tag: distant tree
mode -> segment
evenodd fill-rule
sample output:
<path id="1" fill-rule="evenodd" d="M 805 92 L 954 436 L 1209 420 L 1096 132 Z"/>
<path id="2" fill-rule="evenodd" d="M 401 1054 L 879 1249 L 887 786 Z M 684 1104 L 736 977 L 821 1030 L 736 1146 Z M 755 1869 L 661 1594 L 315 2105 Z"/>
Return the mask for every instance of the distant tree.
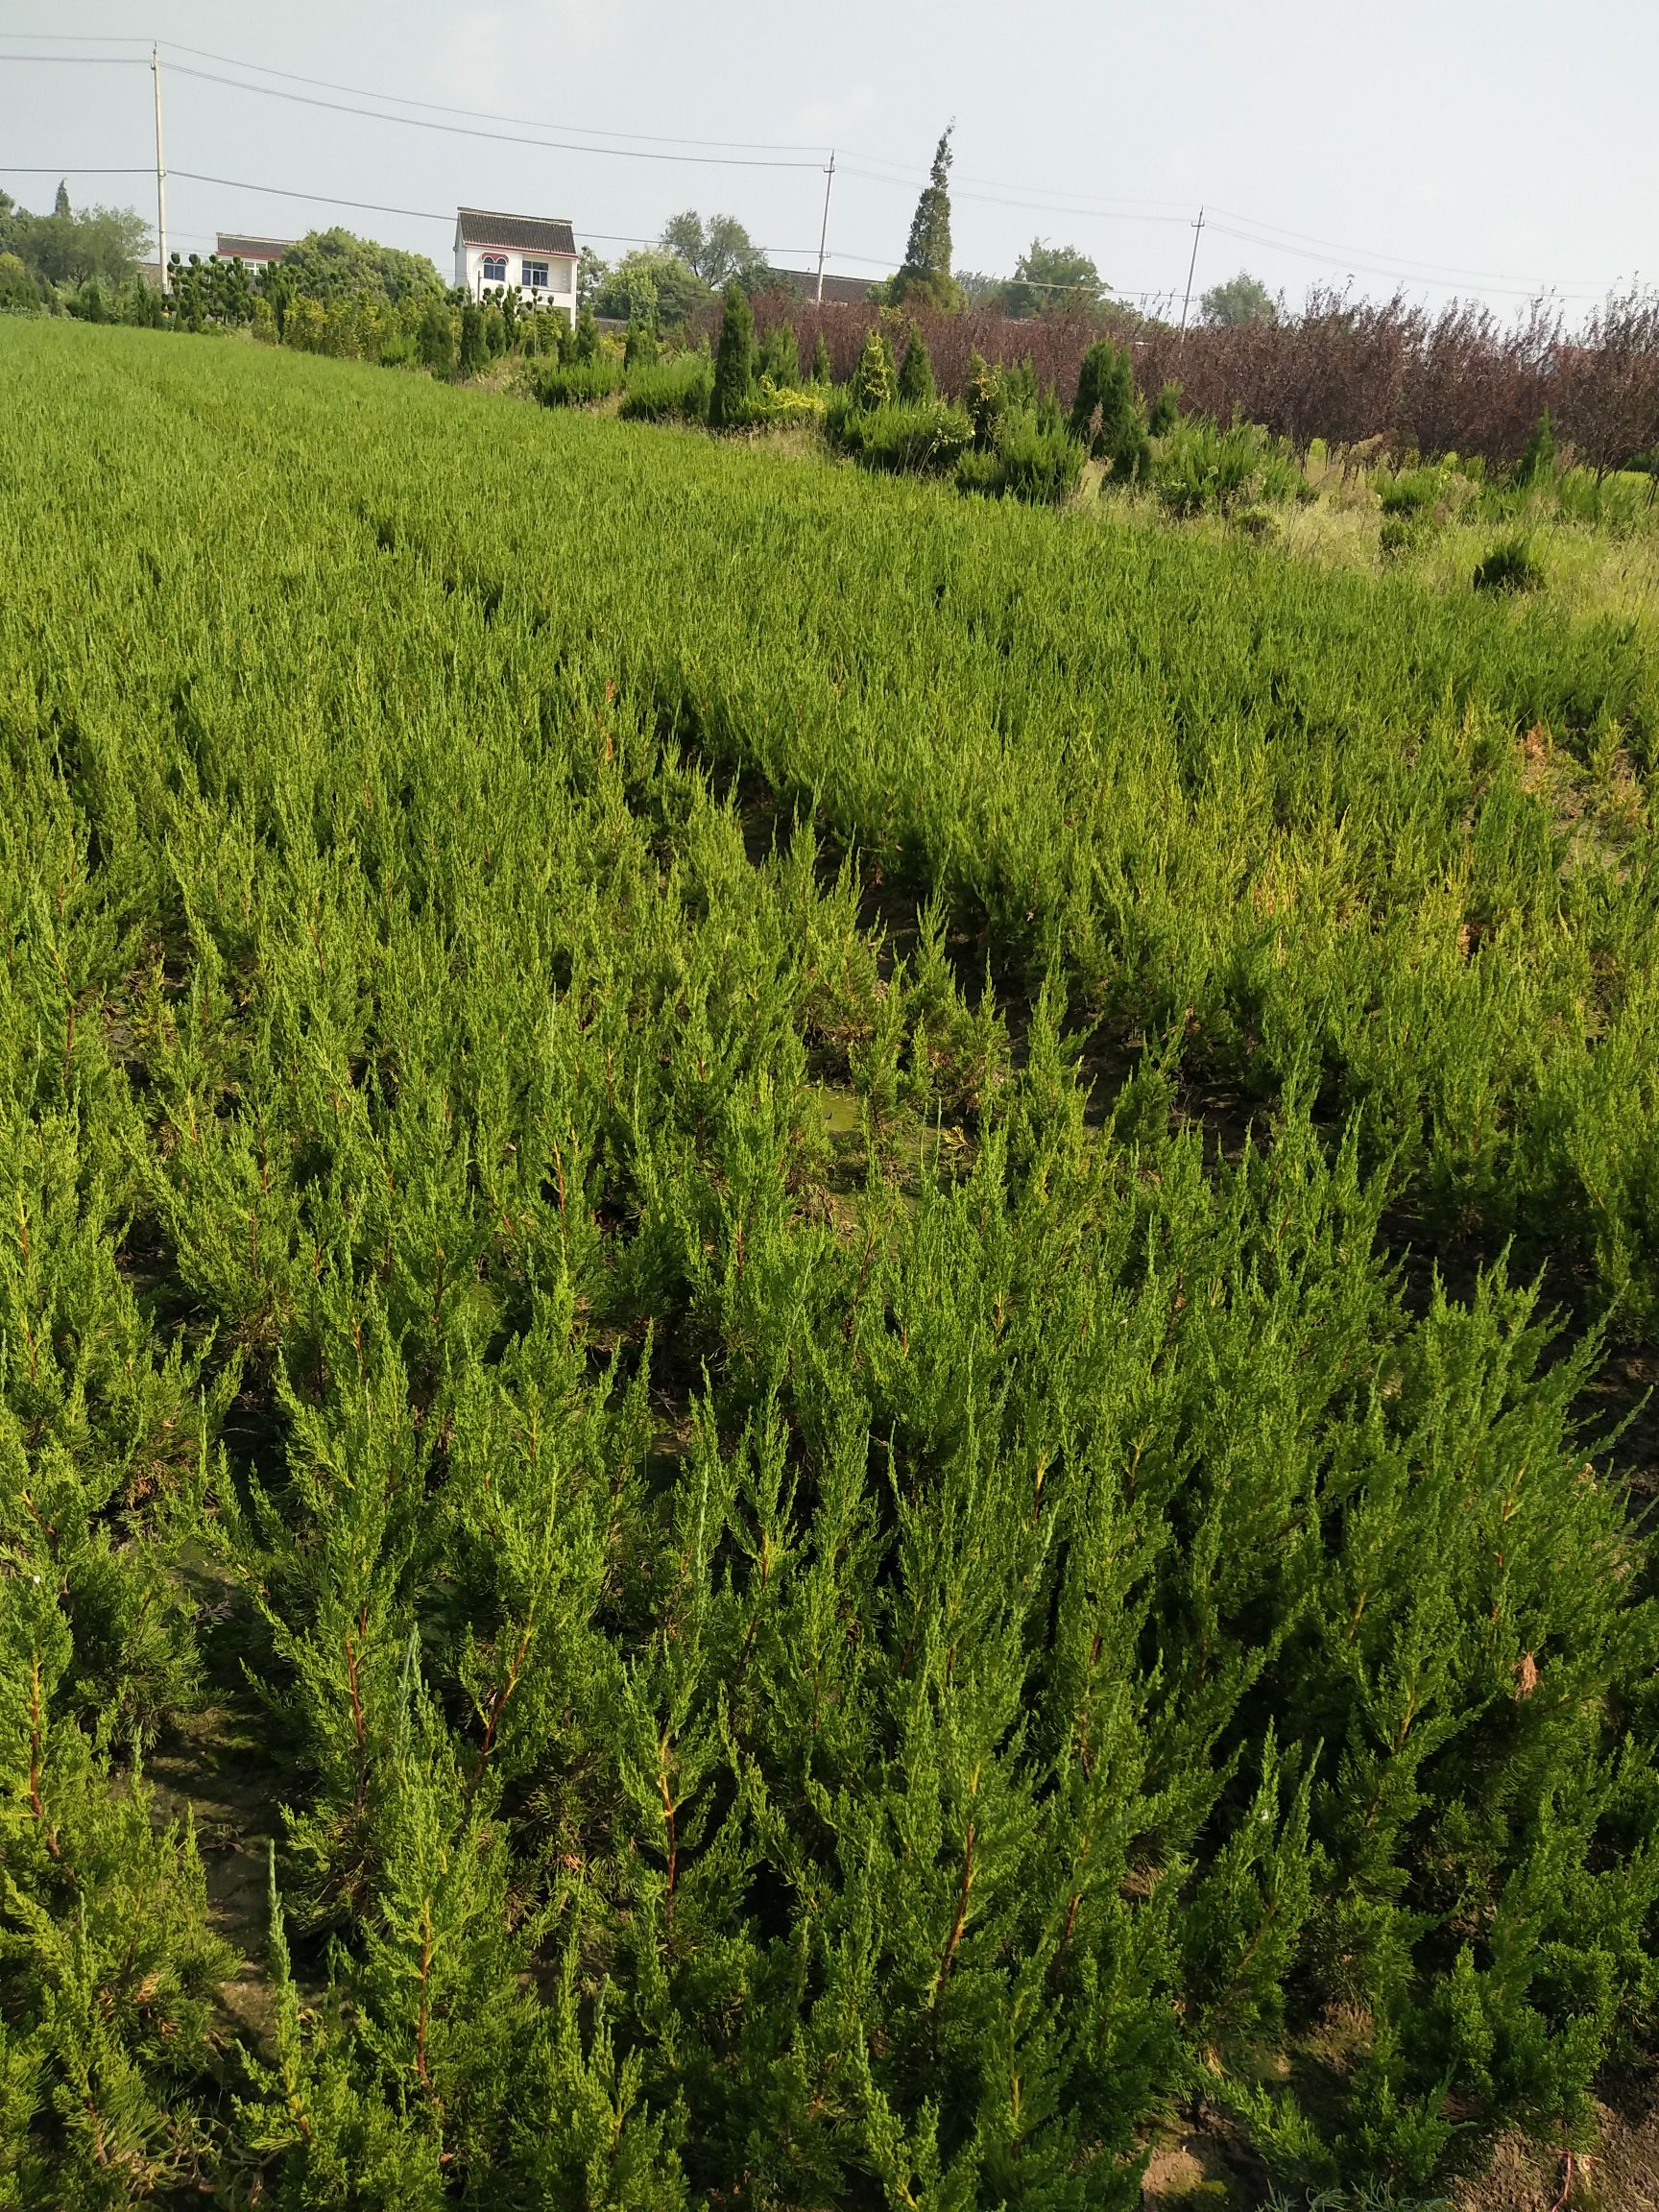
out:
<path id="1" fill-rule="evenodd" d="M 913 324 L 898 373 L 897 396 L 901 402 L 910 405 L 920 405 L 933 400 L 938 394 L 929 353 L 920 328 Z"/>
<path id="2" fill-rule="evenodd" d="M 436 297 L 445 289 L 435 266 L 426 256 L 386 247 L 336 227 L 309 233 L 285 249 L 280 266 L 292 297 L 313 299 L 325 303 L 369 295 L 399 305 Z"/>
<path id="3" fill-rule="evenodd" d="M 726 284 L 721 328 L 709 413 L 709 425 L 716 428 L 733 426 L 743 421 L 755 377 L 755 357 L 753 317 L 747 295 L 739 279 L 733 276 Z"/>
<path id="4" fill-rule="evenodd" d="M 812 383 L 828 386 L 833 382 L 832 370 L 827 344 L 823 332 L 819 331 L 815 339 L 810 375 Z"/>
<path id="5" fill-rule="evenodd" d="M 588 304 L 595 299 L 610 274 L 609 264 L 591 248 L 584 246 L 579 251 L 577 274 L 577 298 L 579 306 Z"/>
<path id="6" fill-rule="evenodd" d="M 764 257 L 745 228 L 733 215 L 717 214 L 706 220 L 689 208 L 670 218 L 661 234 L 661 246 L 686 265 L 710 288 L 722 288 L 734 277 L 751 290 L 765 276 Z"/>
<path id="7" fill-rule="evenodd" d="M 59 219 L 70 219 L 72 211 L 65 180 L 60 180 L 57 190 L 54 208 L 54 216 Z"/>
<path id="8" fill-rule="evenodd" d="M 974 271 L 954 272 L 954 280 L 968 306 L 987 305 L 998 301 L 1004 288 L 1005 280 L 984 272 Z"/>
<path id="9" fill-rule="evenodd" d="M 656 325 L 650 315 L 636 317 L 630 320 L 626 336 L 624 353 L 624 369 L 630 371 L 637 368 L 655 365 L 660 355 L 659 338 Z"/>
<path id="10" fill-rule="evenodd" d="M 1063 312 L 1070 306 L 1096 304 L 1106 289 L 1094 261 L 1077 248 L 1050 246 L 1036 238 L 1017 262 L 1014 278 L 1002 290 L 1001 302 L 1004 314 L 1019 319 L 1037 314 Z"/>
<path id="11" fill-rule="evenodd" d="M 1204 321 L 1214 327 L 1232 327 L 1254 324 L 1271 324 L 1278 319 L 1278 306 L 1273 297 L 1260 280 L 1242 270 L 1229 281 L 1213 287 L 1201 296 L 1201 313 Z"/>
<path id="12" fill-rule="evenodd" d="M 1147 430 L 1152 437 L 1164 437 L 1172 429 L 1180 418 L 1181 386 L 1174 379 L 1164 382 L 1160 389 L 1150 414 Z"/>
<path id="13" fill-rule="evenodd" d="M 150 233 L 144 219 L 132 210 L 97 206 L 78 214 L 64 211 L 38 217 L 5 197 L 0 211 L 0 251 L 15 254 L 35 277 L 48 285 L 78 285 L 95 277 L 108 290 L 117 290 L 150 248 Z"/>
<path id="14" fill-rule="evenodd" d="M 0 313 L 35 313 L 41 307 L 40 294 L 20 256 L 9 252 L 0 252 Z"/>
<path id="15" fill-rule="evenodd" d="M 709 288 L 686 262 L 676 253 L 661 249 L 643 249 L 623 256 L 591 294 L 595 313 L 615 320 L 654 319 L 661 328 L 675 328 L 709 301 Z"/>
<path id="16" fill-rule="evenodd" d="M 1149 463 L 1147 417 L 1136 385 L 1130 353 L 1106 339 L 1090 345 L 1083 357 L 1069 426 L 1070 433 L 1093 457 L 1106 461 L 1110 481 L 1117 486 L 1143 476 Z"/>
<path id="17" fill-rule="evenodd" d="M 937 146 L 929 177 L 917 204 L 902 266 L 885 289 L 889 302 L 929 306 L 947 311 L 960 307 L 964 299 L 950 275 L 951 240 L 949 174 L 951 162 L 951 126 L 947 128 Z"/>

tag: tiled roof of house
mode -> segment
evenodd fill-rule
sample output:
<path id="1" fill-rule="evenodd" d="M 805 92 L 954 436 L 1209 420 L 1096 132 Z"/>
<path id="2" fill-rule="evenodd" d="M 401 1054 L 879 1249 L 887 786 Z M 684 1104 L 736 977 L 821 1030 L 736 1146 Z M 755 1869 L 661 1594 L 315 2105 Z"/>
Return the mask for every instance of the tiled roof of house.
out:
<path id="1" fill-rule="evenodd" d="M 279 262 L 288 248 L 295 241 L 258 237 L 243 234 L 217 233 L 215 252 L 219 259 L 240 258 L 246 262 Z"/>
<path id="2" fill-rule="evenodd" d="M 575 257 L 577 251 L 571 224 L 566 220 L 537 218 L 462 207 L 457 212 L 458 242 L 466 245 L 490 246 Z"/>
<path id="3" fill-rule="evenodd" d="M 826 272 L 823 281 L 823 299 L 825 303 L 863 305 L 867 303 L 874 278 L 831 275 Z M 776 286 L 792 288 L 807 302 L 814 302 L 817 296 L 817 272 L 773 268 L 766 273 Z"/>

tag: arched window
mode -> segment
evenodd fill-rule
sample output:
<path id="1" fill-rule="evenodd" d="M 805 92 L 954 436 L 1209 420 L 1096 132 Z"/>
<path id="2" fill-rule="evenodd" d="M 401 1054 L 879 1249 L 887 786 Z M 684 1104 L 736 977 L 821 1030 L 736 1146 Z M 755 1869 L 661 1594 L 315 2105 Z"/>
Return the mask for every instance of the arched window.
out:
<path id="1" fill-rule="evenodd" d="M 486 285 L 503 285 L 507 281 L 507 255 L 486 253 L 481 260 L 481 280 Z"/>

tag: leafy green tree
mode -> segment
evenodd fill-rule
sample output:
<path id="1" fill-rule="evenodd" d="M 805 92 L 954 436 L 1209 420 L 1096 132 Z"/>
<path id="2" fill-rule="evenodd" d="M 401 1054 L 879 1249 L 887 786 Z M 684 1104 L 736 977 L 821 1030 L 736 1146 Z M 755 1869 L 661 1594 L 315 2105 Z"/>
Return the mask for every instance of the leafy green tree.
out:
<path id="1" fill-rule="evenodd" d="M 1143 477 L 1149 463 L 1147 417 L 1135 381 L 1131 354 L 1105 339 L 1092 344 L 1084 354 L 1069 426 L 1070 433 L 1093 457 L 1106 461 L 1109 479 L 1116 487 Z"/>
<path id="2" fill-rule="evenodd" d="M 1201 311 L 1204 322 L 1214 327 L 1232 327 L 1254 324 L 1270 324 L 1278 320 L 1278 304 L 1263 283 L 1246 272 L 1241 271 L 1232 278 L 1206 291 L 1201 298 Z"/>
<path id="3" fill-rule="evenodd" d="M 578 305 L 586 305 L 596 298 L 610 272 L 610 265 L 591 247 L 584 246 L 579 250 L 576 285 Z"/>
<path id="4" fill-rule="evenodd" d="M 734 426 L 744 420 L 755 375 L 753 316 L 748 297 L 738 277 L 733 276 L 725 287 L 722 320 L 709 416 L 709 424 L 715 428 Z"/>
<path id="5" fill-rule="evenodd" d="M 1094 260 L 1073 246 L 1053 246 L 1035 238 L 1017 263 L 1013 279 L 1001 289 L 999 302 L 1005 315 L 1020 320 L 1036 314 L 1064 312 L 1068 307 L 1091 306 L 1098 302 L 1106 289 Z"/>
<path id="6" fill-rule="evenodd" d="M 1176 381 L 1167 379 L 1160 389 L 1150 414 L 1148 424 L 1149 435 L 1158 438 L 1166 436 L 1180 419 L 1181 385 Z"/>
<path id="7" fill-rule="evenodd" d="M 999 307 L 1006 280 L 982 271 L 957 271 L 952 274 L 966 304 L 971 307 Z"/>
<path id="8" fill-rule="evenodd" d="M 383 246 L 336 227 L 307 234 L 285 249 L 280 266 L 295 297 L 311 298 L 325 303 L 365 294 L 401 304 L 436 297 L 445 290 L 435 265 L 425 256 Z"/>
<path id="9" fill-rule="evenodd" d="M 914 214 L 902 266 L 885 289 L 889 302 L 930 306 L 945 311 L 960 307 L 963 296 L 950 275 L 951 236 L 949 176 L 951 161 L 951 126 L 942 134 L 932 161 L 928 183 L 923 190 Z"/>
<path id="10" fill-rule="evenodd" d="M 674 329 L 709 301 L 711 292 L 701 276 L 677 254 L 661 249 L 643 249 L 625 255 L 611 269 L 591 295 L 595 313 L 617 321 L 654 320 L 660 328 Z"/>
<path id="11" fill-rule="evenodd" d="M 926 341 L 919 327 L 913 323 L 898 374 L 897 393 L 899 400 L 905 404 L 925 404 L 936 398 L 937 389 L 930 357 Z"/>
<path id="12" fill-rule="evenodd" d="M 670 254 L 677 257 L 711 289 L 722 288 L 734 277 L 753 290 L 765 275 L 764 257 L 745 228 L 733 215 L 717 214 L 705 219 L 690 208 L 670 218 L 661 234 L 661 245 Z"/>
<path id="13" fill-rule="evenodd" d="M 648 316 L 631 319 L 626 336 L 624 353 L 624 368 L 629 371 L 657 364 L 660 354 L 658 333 L 654 321 Z"/>
<path id="14" fill-rule="evenodd" d="M 0 313 L 33 313 L 40 310 L 41 302 L 39 292 L 20 256 L 11 252 L 0 252 Z"/>
<path id="15" fill-rule="evenodd" d="M 7 199 L 0 210 L 0 251 L 14 253 L 34 276 L 51 285 L 79 285 L 94 277 L 107 289 L 116 289 L 150 249 L 150 231 L 144 220 L 132 210 L 93 207 L 78 214 L 61 212 L 37 217 Z"/>
<path id="16" fill-rule="evenodd" d="M 60 180 L 57 190 L 54 208 L 55 217 L 61 220 L 69 220 L 72 212 L 65 180 Z"/>

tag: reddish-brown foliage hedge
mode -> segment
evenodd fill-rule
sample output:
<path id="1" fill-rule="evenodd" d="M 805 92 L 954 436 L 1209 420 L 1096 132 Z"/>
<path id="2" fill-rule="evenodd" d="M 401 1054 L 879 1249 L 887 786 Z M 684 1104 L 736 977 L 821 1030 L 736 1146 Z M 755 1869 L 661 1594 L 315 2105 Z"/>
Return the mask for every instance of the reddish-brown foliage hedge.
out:
<path id="1" fill-rule="evenodd" d="M 1167 378 L 1182 384 L 1184 405 L 1226 422 L 1237 413 L 1303 446 L 1317 436 L 1340 445 L 1380 437 L 1396 452 L 1478 454 L 1496 466 L 1514 463 L 1546 406 L 1563 442 L 1599 470 L 1659 445 L 1659 295 L 1611 299 L 1575 335 L 1568 332 L 1559 309 L 1542 301 L 1507 325 L 1485 307 L 1455 301 L 1434 313 L 1400 295 L 1380 302 L 1316 290 L 1300 314 L 1269 324 L 1187 331 L 1114 309 L 1014 321 L 987 312 L 918 316 L 942 394 L 962 397 L 974 349 L 995 364 L 1013 364 L 1030 355 L 1039 382 L 1070 402 L 1085 348 L 1104 331 L 1132 346 L 1139 385 L 1149 401 Z M 874 305 L 812 305 L 783 292 L 755 301 L 757 334 L 789 320 L 805 363 L 822 333 L 837 381 L 849 377 L 878 310 Z"/>

